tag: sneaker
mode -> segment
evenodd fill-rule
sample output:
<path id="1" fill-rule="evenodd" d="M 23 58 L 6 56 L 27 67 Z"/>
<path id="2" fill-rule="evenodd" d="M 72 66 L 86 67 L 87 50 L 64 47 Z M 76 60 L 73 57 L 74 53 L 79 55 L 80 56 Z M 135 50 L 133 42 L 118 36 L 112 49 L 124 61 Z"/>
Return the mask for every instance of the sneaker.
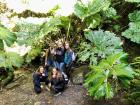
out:
<path id="1" fill-rule="evenodd" d="M 43 89 L 43 85 L 39 86 L 42 88 L 40 89 Z"/>
<path id="2" fill-rule="evenodd" d="M 56 97 L 62 94 L 61 92 L 58 93 L 53 96 L 57 96 Z"/>

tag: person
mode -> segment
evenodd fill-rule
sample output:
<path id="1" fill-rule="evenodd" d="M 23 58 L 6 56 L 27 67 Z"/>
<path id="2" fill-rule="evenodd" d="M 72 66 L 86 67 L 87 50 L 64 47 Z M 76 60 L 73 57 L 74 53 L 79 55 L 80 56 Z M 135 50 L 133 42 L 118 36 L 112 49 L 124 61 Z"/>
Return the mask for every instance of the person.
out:
<path id="1" fill-rule="evenodd" d="M 74 53 L 71 49 L 68 42 L 65 42 L 65 48 L 66 50 L 64 58 L 65 69 L 65 73 L 69 76 L 71 74 L 69 74 L 73 61 L 75 58 L 73 56 Z"/>
<path id="2" fill-rule="evenodd" d="M 64 79 L 61 72 L 57 69 L 55 68 L 53 68 L 52 72 L 52 76 L 50 81 L 50 85 L 49 85 L 53 93 L 57 95 L 62 94 L 60 93 L 64 90 L 65 84 Z"/>
<path id="3" fill-rule="evenodd" d="M 43 66 L 40 66 L 38 70 L 33 74 L 33 79 L 34 89 L 36 93 L 41 93 L 41 89 L 42 91 L 41 86 L 41 82 L 45 82 L 45 85 L 48 85 L 49 84 L 48 75 L 46 74 Z"/>
<path id="4" fill-rule="evenodd" d="M 54 52 L 55 52 L 54 48 L 49 47 L 49 49 L 46 49 L 45 62 L 46 75 L 47 73 L 48 75 L 48 71 L 50 66 L 53 67 L 54 67 L 54 58 L 55 60 Z"/>
<path id="5" fill-rule="evenodd" d="M 55 68 L 58 68 L 62 73 L 64 70 L 64 58 L 65 50 L 63 45 L 61 41 L 60 41 L 56 44 L 58 45 L 58 49 L 57 47 L 54 53 L 55 55 L 55 59 L 54 64 Z"/>

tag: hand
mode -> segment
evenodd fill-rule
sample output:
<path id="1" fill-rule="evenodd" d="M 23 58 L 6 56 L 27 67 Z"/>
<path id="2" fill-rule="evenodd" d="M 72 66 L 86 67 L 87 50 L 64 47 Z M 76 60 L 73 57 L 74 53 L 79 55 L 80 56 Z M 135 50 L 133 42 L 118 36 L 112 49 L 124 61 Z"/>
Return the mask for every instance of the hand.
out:
<path id="1" fill-rule="evenodd" d="M 52 75 L 53 78 L 56 78 L 56 75 Z"/>
<path id="2" fill-rule="evenodd" d="M 42 76 L 45 76 L 45 73 L 43 73 Z"/>

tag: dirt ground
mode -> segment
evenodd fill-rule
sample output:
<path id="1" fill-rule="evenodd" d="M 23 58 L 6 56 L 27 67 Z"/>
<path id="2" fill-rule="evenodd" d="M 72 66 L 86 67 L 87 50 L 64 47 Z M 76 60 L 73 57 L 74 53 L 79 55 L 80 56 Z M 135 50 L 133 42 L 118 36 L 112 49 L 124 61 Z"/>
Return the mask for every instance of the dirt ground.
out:
<path id="1" fill-rule="evenodd" d="M 55 96 L 51 93 L 48 91 L 44 89 L 43 90 L 41 94 L 35 94 L 33 88 L 32 77 L 32 73 L 28 71 L 22 70 L 15 72 L 16 76 L 15 77 L 14 82 L 11 83 L 3 89 L 0 93 L 0 105 L 89 105 L 89 104 L 86 99 L 87 96 L 86 93 L 85 89 L 80 85 L 75 85 L 69 84 L 68 88 L 60 95 L 59 96 Z"/>

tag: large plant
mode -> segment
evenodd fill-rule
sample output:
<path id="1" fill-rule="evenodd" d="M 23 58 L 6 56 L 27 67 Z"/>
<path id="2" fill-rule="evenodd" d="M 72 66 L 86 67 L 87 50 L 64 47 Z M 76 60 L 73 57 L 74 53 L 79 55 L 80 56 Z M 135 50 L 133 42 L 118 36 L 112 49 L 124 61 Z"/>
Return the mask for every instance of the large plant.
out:
<path id="1" fill-rule="evenodd" d="M 123 36 L 131 40 L 132 41 L 137 43 L 140 44 L 140 11 L 134 11 L 134 12 L 129 14 L 129 19 L 131 22 L 129 24 L 129 28 L 122 33 L 122 37 Z"/>
<path id="2" fill-rule="evenodd" d="M 122 88 L 128 88 L 130 84 L 130 81 L 133 77 L 134 72 L 131 67 L 127 64 L 125 63 L 125 59 L 127 55 L 127 54 L 121 52 L 119 53 L 108 56 L 105 60 L 104 58 L 97 66 L 93 66 L 92 64 L 90 72 L 86 75 L 85 83 L 84 84 L 85 86 L 88 90 L 89 95 L 94 97 L 95 99 L 106 98 L 112 98 L 117 91 L 122 85 Z"/>
<path id="3" fill-rule="evenodd" d="M 7 28 L 0 24 L 0 49 L 4 49 L 4 42 L 9 46 L 13 44 L 16 40 L 16 35 L 9 30 Z"/>
<path id="4" fill-rule="evenodd" d="M 80 50 L 78 56 L 79 54 L 79 59 L 82 61 L 88 61 L 86 60 L 90 61 L 90 64 L 93 65 L 97 64 L 98 60 L 103 59 L 101 58 L 106 58 L 108 55 L 116 53 L 122 50 L 121 45 L 121 41 L 119 37 L 115 37 L 117 36 L 115 34 L 108 31 L 99 30 L 97 31 L 87 30 L 85 31 L 85 35 L 86 39 L 90 42 L 89 43 L 85 42 L 81 43 Z"/>
<path id="5" fill-rule="evenodd" d="M 10 68 L 15 67 L 20 67 L 21 66 L 23 62 L 23 58 L 17 54 L 13 52 L 8 52 L 0 51 L 0 67 Z"/>
<path id="6" fill-rule="evenodd" d="M 57 33 L 59 31 L 59 27 L 61 24 L 61 19 L 58 17 L 53 17 L 55 18 L 51 17 L 53 18 L 49 18 L 49 20 L 40 25 L 36 24 L 26 23 L 17 24 L 17 26 L 13 29 L 16 31 L 18 43 L 21 44 L 25 44 L 29 46 L 31 46 L 31 50 L 26 54 L 25 60 L 28 64 L 29 63 L 34 59 L 40 54 L 43 47 L 46 43 L 46 41 L 44 37 L 48 36 L 47 40 L 48 39 L 51 38 L 52 33 L 51 35 L 50 33 L 55 32 Z M 49 34 L 50 36 L 47 35 Z"/>
<path id="7" fill-rule="evenodd" d="M 82 1 L 79 1 L 75 4 L 74 8 L 74 12 L 76 16 L 77 16 L 81 19 L 82 19 L 83 22 L 86 23 L 87 27 L 90 28 L 97 28 L 95 27 L 99 26 L 103 19 L 101 17 L 100 13 L 101 11 L 105 11 L 109 8 L 110 2 L 111 4 L 110 0 L 88 0 L 87 3 L 83 3 Z"/>

